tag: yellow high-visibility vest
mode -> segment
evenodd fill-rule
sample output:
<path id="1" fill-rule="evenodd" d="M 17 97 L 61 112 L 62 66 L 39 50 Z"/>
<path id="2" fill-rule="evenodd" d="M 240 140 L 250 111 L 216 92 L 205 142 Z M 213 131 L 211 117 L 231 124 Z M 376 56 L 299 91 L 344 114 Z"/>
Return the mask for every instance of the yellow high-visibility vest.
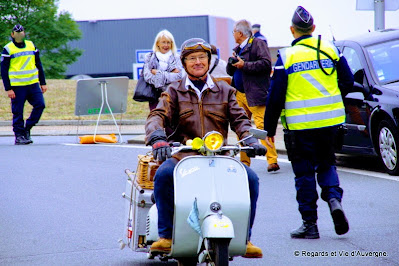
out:
<path id="1" fill-rule="evenodd" d="M 25 48 L 19 48 L 12 42 L 8 43 L 5 47 L 9 54 L 10 58 L 9 77 L 11 86 L 24 86 L 40 82 L 39 81 L 38 76 L 38 70 L 35 63 L 35 53 L 36 49 L 32 41 L 25 41 Z"/>
<path id="2" fill-rule="evenodd" d="M 309 45 L 316 48 L 318 39 L 311 37 L 299 41 L 294 46 L 280 50 L 280 55 L 288 75 L 288 82 L 285 103 L 285 107 L 281 115 L 281 120 L 284 126 L 291 130 L 299 130 L 320 128 L 342 124 L 345 120 L 345 112 L 341 94 L 338 86 L 337 75 L 336 71 L 330 75 L 326 75 L 320 68 L 318 63 L 316 50 L 300 45 L 301 44 Z M 322 41 L 319 49 L 326 53 L 335 61 L 339 61 L 339 53 L 337 48 L 331 43 Z M 320 63 L 327 73 L 331 73 L 334 66 L 332 61 L 326 56 L 320 53 Z"/>

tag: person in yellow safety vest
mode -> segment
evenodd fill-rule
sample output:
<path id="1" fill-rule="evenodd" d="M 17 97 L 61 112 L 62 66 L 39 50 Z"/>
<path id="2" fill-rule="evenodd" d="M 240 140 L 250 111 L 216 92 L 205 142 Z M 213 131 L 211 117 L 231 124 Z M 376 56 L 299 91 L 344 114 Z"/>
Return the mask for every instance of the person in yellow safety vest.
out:
<path id="1" fill-rule="evenodd" d="M 345 120 L 345 112 L 342 97 L 347 94 L 353 85 L 354 79 L 346 60 L 332 43 L 311 36 L 314 30 L 313 18 L 305 8 L 299 6 L 295 11 L 290 29 L 295 39 L 290 47 L 279 50 L 278 56 L 268 95 L 266 106 L 264 127 L 268 134 L 265 142 L 269 145 L 274 139 L 279 116 L 284 127 L 284 139 L 287 151 L 295 176 L 295 185 L 297 192 L 297 200 L 303 223 L 299 228 L 291 232 L 291 238 L 319 239 L 319 233 L 317 225 L 317 205 L 318 193 L 316 189 L 316 172 L 318 184 L 321 188 L 321 198 L 328 203 L 334 224 L 336 233 L 340 235 L 347 233 L 349 229 L 349 225 L 341 205 L 343 191 L 340 186 L 335 164 L 334 143 L 336 134 Z"/>
<path id="2" fill-rule="evenodd" d="M 47 87 L 43 68 L 40 60 L 39 53 L 32 41 L 25 40 L 25 32 L 22 25 L 18 24 L 13 27 L 11 34 L 12 41 L 5 45 L 1 55 L 1 74 L 4 86 L 8 96 L 11 100 L 12 111 L 13 115 L 13 129 L 15 136 L 15 145 L 25 145 L 33 142 L 30 136 L 31 128 L 38 123 L 45 107 L 43 93 L 47 92 Z M 24 123 L 23 115 L 24 105 L 27 100 L 33 107 L 30 117 Z"/>

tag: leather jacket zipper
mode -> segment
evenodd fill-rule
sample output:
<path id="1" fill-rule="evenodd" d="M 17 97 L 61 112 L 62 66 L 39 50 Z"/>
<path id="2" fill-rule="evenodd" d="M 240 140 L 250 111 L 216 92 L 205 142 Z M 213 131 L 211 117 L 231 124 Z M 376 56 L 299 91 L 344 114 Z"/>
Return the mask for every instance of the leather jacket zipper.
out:
<path id="1" fill-rule="evenodd" d="M 206 89 L 201 95 L 201 99 L 198 100 L 200 100 L 199 103 L 199 108 L 201 123 L 201 135 L 202 133 L 201 139 L 205 134 L 204 120 L 203 107 L 203 99 L 207 92 Z"/>

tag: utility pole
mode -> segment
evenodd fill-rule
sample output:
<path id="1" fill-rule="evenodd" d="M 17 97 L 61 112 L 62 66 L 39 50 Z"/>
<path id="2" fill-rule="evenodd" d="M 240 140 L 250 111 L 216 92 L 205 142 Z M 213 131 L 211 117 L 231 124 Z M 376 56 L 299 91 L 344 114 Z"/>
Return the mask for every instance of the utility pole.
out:
<path id="1" fill-rule="evenodd" d="M 385 28 L 385 11 L 395 11 L 399 9 L 399 0 L 356 0 L 356 10 L 374 11 L 374 29 L 375 31 L 380 30 L 384 30 Z"/>
<path id="2" fill-rule="evenodd" d="M 374 31 L 386 29 L 385 28 L 385 0 L 374 0 Z"/>

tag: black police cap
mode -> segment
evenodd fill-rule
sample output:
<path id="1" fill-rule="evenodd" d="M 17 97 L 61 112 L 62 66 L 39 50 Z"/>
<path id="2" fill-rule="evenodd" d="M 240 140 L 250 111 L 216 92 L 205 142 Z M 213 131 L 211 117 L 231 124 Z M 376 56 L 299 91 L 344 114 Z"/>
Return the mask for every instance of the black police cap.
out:
<path id="1" fill-rule="evenodd" d="M 13 27 L 12 31 L 15 32 L 20 32 L 24 31 L 24 29 L 22 25 L 18 24 L 17 24 Z"/>
<path id="2" fill-rule="evenodd" d="M 292 18 L 292 23 L 297 26 L 301 28 L 308 28 L 313 25 L 313 18 L 309 12 L 304 8 L 302 6 L 298 6 L 294 13 L 294 14 Z"/>

